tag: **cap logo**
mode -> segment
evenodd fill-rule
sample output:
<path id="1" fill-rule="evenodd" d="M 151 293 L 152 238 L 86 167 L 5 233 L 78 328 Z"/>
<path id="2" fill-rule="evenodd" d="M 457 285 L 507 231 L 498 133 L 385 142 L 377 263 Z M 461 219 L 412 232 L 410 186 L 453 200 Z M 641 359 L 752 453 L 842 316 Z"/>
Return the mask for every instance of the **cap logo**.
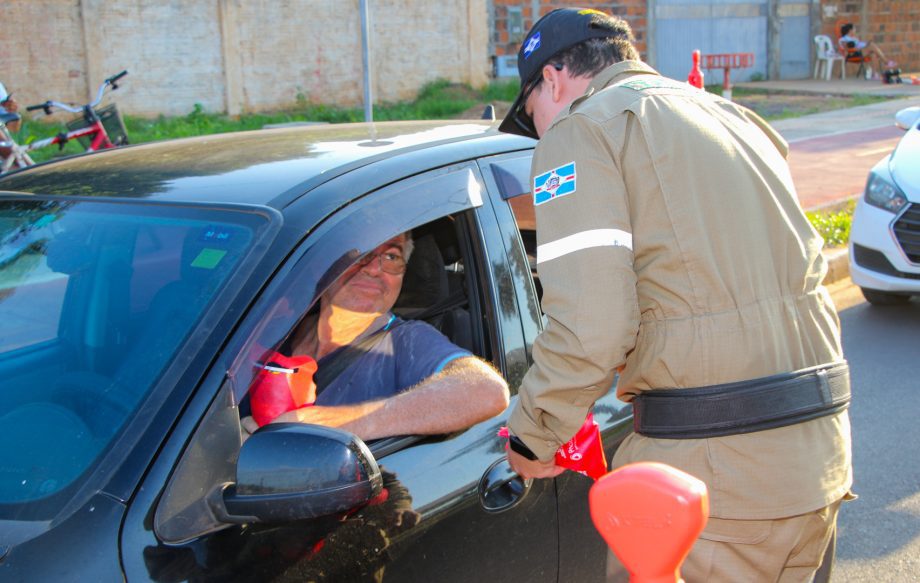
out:
<path id="1" fill-rule="evenodd" d="M 532 36 L 528 39 L 524 47 L 523 55 L 525 60 L 537 49 L 540 47 L 541 41 L 541 33 L 537 32 Z"/>
<path id="2" fill-rule="evenodd" d="M 600 11 L 593 9 L 583 9 L 578 12 L 579 15 L 597 14 L 603 16 L 607 16 L 606 14 Z"/>

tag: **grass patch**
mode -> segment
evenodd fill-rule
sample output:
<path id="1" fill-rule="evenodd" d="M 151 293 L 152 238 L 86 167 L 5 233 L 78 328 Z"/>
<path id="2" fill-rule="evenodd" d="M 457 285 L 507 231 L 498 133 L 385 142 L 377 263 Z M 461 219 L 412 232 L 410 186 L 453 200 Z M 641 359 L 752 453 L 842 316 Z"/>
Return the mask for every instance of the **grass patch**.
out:
<path id="1" fill-rule="evenodd" d="M 828 95 L 816 93 L 802 93 L 783 91 L 754 89 L 745 87 L 735 87 L 732 91 L 734 101 L 751 109 L 768 121 L 775 121 L 846 108 L 862 106 L 889 100 L 891 97 L 863 94 L 843 95 Z M 712 93 L 721 94 L 722 85 L 706 86 L 706 90 Z"/>
<path id="2" fill-rule="evenodd" d="M 824 239 L 826 248 L 842 247 L 848 245 L 853 214 L 856 204 L 856 200 L 850 200 L 843 209 L 831 211 L 816 211 L 806 212 L 807 217 L 813 226 Z"/>

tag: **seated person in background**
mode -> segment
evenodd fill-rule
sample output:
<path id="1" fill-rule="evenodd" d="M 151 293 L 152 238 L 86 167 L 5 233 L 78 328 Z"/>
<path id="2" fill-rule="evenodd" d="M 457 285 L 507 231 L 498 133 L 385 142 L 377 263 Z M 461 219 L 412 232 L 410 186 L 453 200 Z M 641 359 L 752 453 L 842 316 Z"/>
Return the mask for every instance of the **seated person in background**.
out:
<path id="1" fill-rule="evenodd" d="M 851 50 L 855 49 L 863 54 L 869 54 L 875 58 L 879 69 L 884 67 L 891 68 L 897 64 L 893 61 L 889 61 L 882 50 L 873 41 L 862 41 L 857 37 L 850 34 L 855 26 L 851 23 L 846 23 L 841 26 L 841 36 L 838 42 L 844 55 L 848 56 L 848 49 Z"/>
<path id="2" fill-rule="evenodd" d="M 0 114 L 5 113 L 18 113 L 18 104 L 7 91 L 1 81 L 0 83 Z M 20 127 L 20 121 L 12 121 L 5 124 L 10 132 L 18 132 Z"/>
<path id="3" fill-rule="evenodd" d="M 435 328 L 422 321 L 404 321 L 390 312 L 399 296 L 408 258 L 412 249 L 411 235 L 402 234 L 388 241 L 347 269 L 321 296 L 318 314 L 304 319 L 291 335 L 286 353 L 312 356 L 317 360 L 320 374 L 351 347 L 362 351 L 327 386 L 319 388 L 315 404 L 284 413 L 272 422 L 301 422 L 340 428 L 367 440 L 399 435 L 444 434 L 463 429 L 496 415 L 505 409 L 509 401 L 508 385 L 492 366 L 453 344 Z M 244 430 L 252 434 L 258 426 L 250 416 L 242 420 Z"/>

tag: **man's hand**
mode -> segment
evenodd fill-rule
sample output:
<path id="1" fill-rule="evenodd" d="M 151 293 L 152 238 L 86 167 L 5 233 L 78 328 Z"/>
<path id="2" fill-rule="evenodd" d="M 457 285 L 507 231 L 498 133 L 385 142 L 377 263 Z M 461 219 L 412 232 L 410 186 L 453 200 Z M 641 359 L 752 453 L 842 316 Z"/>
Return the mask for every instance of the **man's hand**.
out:
<path id="1" fill-rule="evenodd" d="M 269 423 L 279 423 L 292 422 L 312 424 L 344 429 L 354 432 L 353 426 L 356 421 L 382 405 L 381 401 L 355 405 L 335 406 L 314 406 L 302 407 L 283 413 Z M 241 419 L 244 441 L 260 427 L 251 415 Z"/>
<path id="2" fill-rule="evenodd" d="M 7 110 L 6 111 L 10 113 L 14 113 L 18 112 L 19 107 L 17 101 L 10 96 L 4 101 L 0 102 L 0 106 Z"/>
<path id="3" fill-rule="evenodd" d="M 315 406 L 301 407 L 287 412 L 277 417 L 272 423 L 291 422 L 305 423 L 337 428 L 349 429 L 351 424 L 361 419 L 374 410 L 382 406 L 382 402 L 373 402 L 373 401 L 355 405 L 333 406 Z"/>
<path id="4" fill-rule="evenodd" d="M 538 460 L 530 460 L 518 454 L 510 449 L 506 444 L 507 457 L 510 465 L 513 470 L 524 479 L 537 478 L 552 478 L 557 476 L 563 472 L 565 468 L 556 465 L 553 459 L 545 462 Z"/>

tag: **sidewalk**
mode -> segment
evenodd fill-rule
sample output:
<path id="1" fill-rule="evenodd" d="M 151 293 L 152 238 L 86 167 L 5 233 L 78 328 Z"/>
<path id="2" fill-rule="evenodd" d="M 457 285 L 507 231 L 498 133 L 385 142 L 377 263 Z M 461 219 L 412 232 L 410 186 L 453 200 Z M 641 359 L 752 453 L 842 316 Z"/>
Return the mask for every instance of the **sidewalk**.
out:
<path id="1" fill-rule="evenodd" d="M 805 210 L 832 208 L 860 195 L 871 168 L 894 148 L 903 133 L 894 123 L 894 115 L 902 108 L 920 105 L 920 85 L 902 84 L 886 85 L 877 81 L 847 78 L 849 79 L 776 81 L 741 83 L 734 86 L 754 89 L 835 95 L 865 94 L 891 96 L 891 100 L 874 104 L 775 121 L 770 123 L 790 144 L 789 164 L 800 201 Z M 848 254 L 845 248 L 825 251 L 830 268 L 824 283 L 829 284 L 849 277 Z M 909 74 L 902 77 L 909 82 Z"/>

